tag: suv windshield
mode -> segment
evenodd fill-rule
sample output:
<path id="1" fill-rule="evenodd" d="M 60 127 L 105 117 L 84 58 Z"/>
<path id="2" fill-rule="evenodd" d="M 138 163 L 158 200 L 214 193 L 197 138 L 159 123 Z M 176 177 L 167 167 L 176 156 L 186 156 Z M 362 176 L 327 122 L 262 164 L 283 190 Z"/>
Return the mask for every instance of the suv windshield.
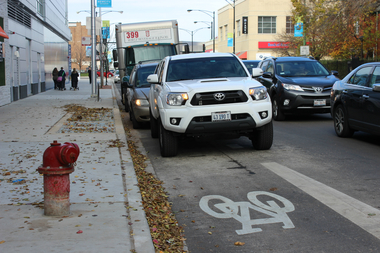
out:
<path id="1" fill-rule="evenodd" d="M 305 76 L 326 76 L 331 74 L 328 71 L 322 64 L 317 61 L 293 61 L 291 62 L 276 62 L 276 74 L 282 76 L 292 77 Z"/>
<path id="2" fill-rule="evenodd" d="M 156 66 L 157 65 L 153 65 L 153 66 L 142 67 L 137 70 L 136 83 L 137 84 L 135 84 L 137 88 L 146 87 L 150 87 L 150 83 L 148 83 L 147 78 L 150 74 L 154 73 Z"/>
<path id="3" fill-rule="evenodd" d="M 240 62 L 234 57 L 210 57 L 208 58 L 198 58 L 188 59 L 174 60 L 170 61 L 168 66 L 167 77 L 167 82 L 182 80 L 201 79 L 219 78 L 228 77 L 247 77 L 247 74 L 244 69 Z"/>

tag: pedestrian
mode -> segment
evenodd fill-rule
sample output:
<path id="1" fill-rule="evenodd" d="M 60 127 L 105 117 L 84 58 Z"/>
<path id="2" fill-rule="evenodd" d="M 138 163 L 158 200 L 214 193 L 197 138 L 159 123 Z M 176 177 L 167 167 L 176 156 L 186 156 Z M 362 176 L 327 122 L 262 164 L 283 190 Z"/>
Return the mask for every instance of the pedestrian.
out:
<path id="1" fill-rule="evenodd" d="M 58 77 L 57 81 L 60 82 L 60 90 L 66 90 L 65 85 L 66 74 L 63 67 L 61 67 L 61 69 L 58 73 Z"/>
<path id="2" fill-rule="evenodd" d="M 78 86 L 78 79 L 79 75 L 77 71 L 76 72 L 76 68 L 74 68 L 71 74 L 71 85 L 74 90 L 79 89 Z"/>
<path id="3" fill-rule="evenodd" d="M 57 83 L 58 75 L 58 71 L 56 67 L 55 67 L 52 72 L 52 76 L 54 83 L 54 89 L 58 89 L 58 81 Z"/>
<path id="4" fill-rule="evenodd" d="M 92 79 L 91 72 L 91 67 L 88 68 L 89 84 L 90 83 L 91 85 L 92 82 L 91 77 Z"/>

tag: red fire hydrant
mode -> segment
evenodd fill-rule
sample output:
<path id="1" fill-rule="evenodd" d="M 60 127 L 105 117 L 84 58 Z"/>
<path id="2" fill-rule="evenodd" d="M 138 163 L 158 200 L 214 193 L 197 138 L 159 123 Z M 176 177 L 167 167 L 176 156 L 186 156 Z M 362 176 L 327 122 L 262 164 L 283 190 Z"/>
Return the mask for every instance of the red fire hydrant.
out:
<path id="1" fill-rule="evenodd" d="M 54 140 L 50 147 L 46 149 L 43 155 L 43 164 L 36 170 L 44 176 L 44 214 L 50 216 L 57 216 L 68 215 L 70 212 L 70 202 L 69 198 L 70 188 L 70 181 L 69 174 L 74 171 L 74 165 L 80 153 L 78 144 L 66 142 L 62 145 L 55 140 Z"/>

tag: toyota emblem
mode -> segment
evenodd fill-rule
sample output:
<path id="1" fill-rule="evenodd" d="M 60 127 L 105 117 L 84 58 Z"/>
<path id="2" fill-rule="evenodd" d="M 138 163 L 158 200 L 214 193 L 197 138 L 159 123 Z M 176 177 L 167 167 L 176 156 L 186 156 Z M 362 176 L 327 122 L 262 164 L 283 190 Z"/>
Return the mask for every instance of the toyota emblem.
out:
<path id="1" fill-rule="evenodd" d="M 312 88 L 316 91 L 315 92 L 321 93 L 323 90 L 323 88 L 321 87 L 314 87 Z"/>
<path id="2" fill-rule="evenodd" d="M 225 99 L 225 94 L 223 93 L 218 92 L 220 93 L 214 93 L 214 99 L 218 101 L 221 101 Z"/>

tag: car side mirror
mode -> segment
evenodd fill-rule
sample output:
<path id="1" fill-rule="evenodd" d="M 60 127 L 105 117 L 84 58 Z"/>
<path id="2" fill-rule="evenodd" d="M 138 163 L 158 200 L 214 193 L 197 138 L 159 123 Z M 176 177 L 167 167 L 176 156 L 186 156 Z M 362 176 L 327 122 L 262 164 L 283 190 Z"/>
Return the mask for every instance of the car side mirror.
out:
<path id="1" fill-rule="evenodd" d="M 331 74 L 337 77 L 339 76 L 339 75 L 338 71 L 333 70 L 332 69 Z"/>
<path id="2" fill-rule="evenodd" d="M 158 75 L 156 74 L 152 74 L 147 77 L 147 81 L 152 84 L 157 84 L 158 82 Z"/>
<path id="3" fill-rule="evenodd" d="M 380 85 L 378 82 L 377 84 L 373 84 L 373 91 L 380 92 Z"/>
<path id="4" fill-rule="evenodd" d="M 265 72 L 261 75 L 265 78 L 272 78 L 273 76 L 271 72 Z"/>
<path id="5" fill-rule="evenodd" d="M 263 70 L 260 68 L 252 68 L 252 77 L 258 77 L 263 75 Z"/>

